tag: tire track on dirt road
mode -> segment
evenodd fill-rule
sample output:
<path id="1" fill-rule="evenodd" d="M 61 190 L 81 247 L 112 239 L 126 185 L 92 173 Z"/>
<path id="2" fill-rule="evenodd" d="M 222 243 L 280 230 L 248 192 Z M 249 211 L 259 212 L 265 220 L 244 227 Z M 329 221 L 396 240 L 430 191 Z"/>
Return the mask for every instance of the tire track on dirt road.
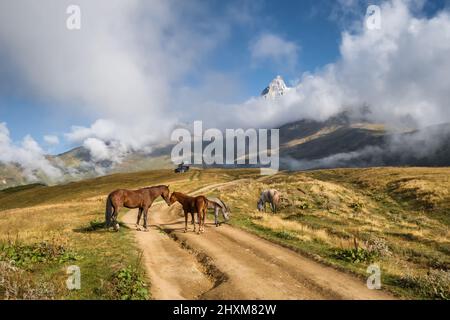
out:
<path id="1" fill-rule="evenodd" d="M 369 290 L 364 281 L 351 275 L 321 264 L 288 249 L 228 225 L 223 225 L 217 228 L 211 222 L 207 223 L 205 233 L 200 235 L 193 233 L 191 224 L 188 232 L 184 233 L 184 219 L 181 215 L 181 206 L 175 204 L 169 208 L 164 203 L 156 203 L 149 212 L 149 221 L 152 226 L 148 232 L 134 232 L 141 248 L 144 252 L 145 265 L 152 282 L 152 296 L 156 299 L 336 299 L 394 299 L 392 295 L 380 290 Z M 124 221 L 134 227 L 136 211 L 132 210 L 125 215 Z"/>

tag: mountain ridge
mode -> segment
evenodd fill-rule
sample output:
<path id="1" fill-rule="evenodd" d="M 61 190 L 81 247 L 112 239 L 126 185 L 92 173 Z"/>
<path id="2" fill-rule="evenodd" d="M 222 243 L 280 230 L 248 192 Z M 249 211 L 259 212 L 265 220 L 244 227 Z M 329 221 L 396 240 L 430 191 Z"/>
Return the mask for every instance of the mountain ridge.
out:
<path id="1" fill-rule="evenodd" d="M 339 167 L 396 166 L 450 166 L 450 123 L 445 123 L 432 126 L 419 130 L 399 129 L 393 132 L 380 123 L 376 123 L 370 120 L 370 107 L 364 106 L 357 109 L 347 109 L 323 121 L 303 119 L 284 124 L 279 127 L 280 147 L 280 169 L 291 170 L 303 170 Z M 155 146 L 151 152 L 138 151 L 127 154 L 117 163 L 107 160 L 95 162 L 89 150 L 82 146 L 77 147 L 57 155 L 47 155 L 46 159 L 54 166 L 63 172 L 63 181 L 71 181 L 119 172 L 131 172 L 154 169 L 165 169 L 174 167 L 170 157 L 173 144 Z M 36 179 L 30 181 L 24 175 L 23 168 L 17 163 L 0 164 L 0 189 L 22 184 L 36 182 L 53 183 L 41 172 L 34 172 Z M 289 91 L 282 78 L 278 75 L 261 94 L 261 99 L 278 99 Z M 227 165 L 226 167 L 243 167 L 240 165 Z"/>

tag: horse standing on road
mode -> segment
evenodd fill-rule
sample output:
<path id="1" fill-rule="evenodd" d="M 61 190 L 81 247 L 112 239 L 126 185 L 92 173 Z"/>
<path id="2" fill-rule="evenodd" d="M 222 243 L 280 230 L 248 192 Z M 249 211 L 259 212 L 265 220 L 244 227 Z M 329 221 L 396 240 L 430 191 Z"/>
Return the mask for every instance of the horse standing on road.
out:
<path id="1" fill-rule="evenodd" d="M 214 209 L 215 224 L 217 228 L 220 224 L 218 221 L 219 211 L 221 211 L 224 219 L 226 221 L 228 221 L 230 217 L 231 212 L 229 208 L 221 199 L 217 198 L 207 198 L 208 202 L 208 208 L 213 209 Z"/>
<path id="2" fill-rule="evenodd" d="M 197 213 L 198 217 L 199 229 L 197 233 L 204 232 L 205 219 L 207 211 L 208 205 L 208 201 L 206 197 L 201 195 L 200 196 L 192 197 L 182 193 L 178 192 L 173 192 L 170 197 L 169 201 L 171 205 L 176 202 L 178 202 L 182 205 L 184 213 L 185 219 L 185 228 L 184 232 L 187 232 L 188 213 L 190 213 L 195 223 L 194 214 Z M 196 224 L 194 223 L 194 232 L 196 232 Z"/>
<path id="3" fill-rule="evenodd" d="M 112 223 L 115 230 L 118 231 L 118 226 L 117 219 L 120 207 L 124 207 L 132 209 L 139 208 L 136 225 L 136 229 L 140 230 L 139 224 L 142 214 L 144 214 L 144 230 L 147 231 L 147 215 L 148 211 L 155 199 L 161 196 L 169 206 L 169 194 L 170 196 L 169 186 L 165 185 L 158 185 L 160 186 L 146 187 L 141 189 L 135 190 L 119 189 L 112 192 L 108 195 L 106 203 L 106 209 L 105 213 L 106 227 L 110 227 Z"/>

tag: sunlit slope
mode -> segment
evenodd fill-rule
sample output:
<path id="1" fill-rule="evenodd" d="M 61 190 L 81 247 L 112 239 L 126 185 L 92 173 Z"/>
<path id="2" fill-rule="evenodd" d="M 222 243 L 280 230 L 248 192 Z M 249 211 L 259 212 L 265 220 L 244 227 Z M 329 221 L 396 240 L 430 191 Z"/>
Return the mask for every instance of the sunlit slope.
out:
<path id="1" fill-rule="evenodd" d="M 92 288 L 108 278 L 116 268 L 107 262 L 113 255 L 118 267 L 128 260 L 121 248 L 128 246 L 135 249 L 133 240 L 127 236 L 128 230 L 121 229 L 121 241 L 113 248 L 105 249 L 118 235 L 100 230 L 92 232 L 79 232 L 103 221 L 105 197 L 111 191 L 117 188 L 133 188 L 161 184 L 169 184 L 172 191 L 192 192 L 221 197 L 232 209 L 232 224 L 336 267 L 351 271 L 365 278 L 367 265 L 378 263 L 382 270 L 382 280 L 385 287 L 404 297 L 449 298 L 450 239 L 449 235 L 450 189 L 450 168 L 369 168 L 365 169 L 342 169 L 301 172 L 281 172 L 272 176 L 261 176 L 258 169 L 222 169 L 192 170 L 184 174 L 176 174 L 171 170 L 163 170 L 116 174 L 52 187 L 37 185 L 24 186 L 0 191 L 0 237 L 4 240 L 8 238 L 18 238 L 28 243 L 35 243 L 53 238 L 85 256 L 79 263 L 97 265 L 88 276 L 92 284 L 79 297 L 99 297 Z M 256 203 L 260 192 L 267 188 L 276 188 L 282 192 L 284 197 L 278 214 L 261 213 L 256 210 Z M 52 272 L 56 279 L 64 276 L 64 270 L 56 268 Z M 63 298 L 71 295 L 62 289 Z M 95 259 L 89 252 L 95 250 Z"/>

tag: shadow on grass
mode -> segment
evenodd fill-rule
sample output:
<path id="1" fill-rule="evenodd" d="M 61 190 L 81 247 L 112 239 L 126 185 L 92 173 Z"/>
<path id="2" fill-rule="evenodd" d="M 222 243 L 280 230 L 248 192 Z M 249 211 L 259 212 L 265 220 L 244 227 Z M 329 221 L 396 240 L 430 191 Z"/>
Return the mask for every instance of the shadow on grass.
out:
<path id="1" fill-rule="evenodd" d="M 75 232 L 80 233 L 87 233 L 96 232 L 96 233 L 112 231 L 112 228 L 106 228 L 106 224 L 105 221 L 101 221 L 93 220 L 94 221 L 90 221 L 88 226 L 76 228 L 72 230 Z M 120 226 L 120 227 L 128 229 L 130 229 L 127 225 L 121 222 L 118 222 Z"/>

